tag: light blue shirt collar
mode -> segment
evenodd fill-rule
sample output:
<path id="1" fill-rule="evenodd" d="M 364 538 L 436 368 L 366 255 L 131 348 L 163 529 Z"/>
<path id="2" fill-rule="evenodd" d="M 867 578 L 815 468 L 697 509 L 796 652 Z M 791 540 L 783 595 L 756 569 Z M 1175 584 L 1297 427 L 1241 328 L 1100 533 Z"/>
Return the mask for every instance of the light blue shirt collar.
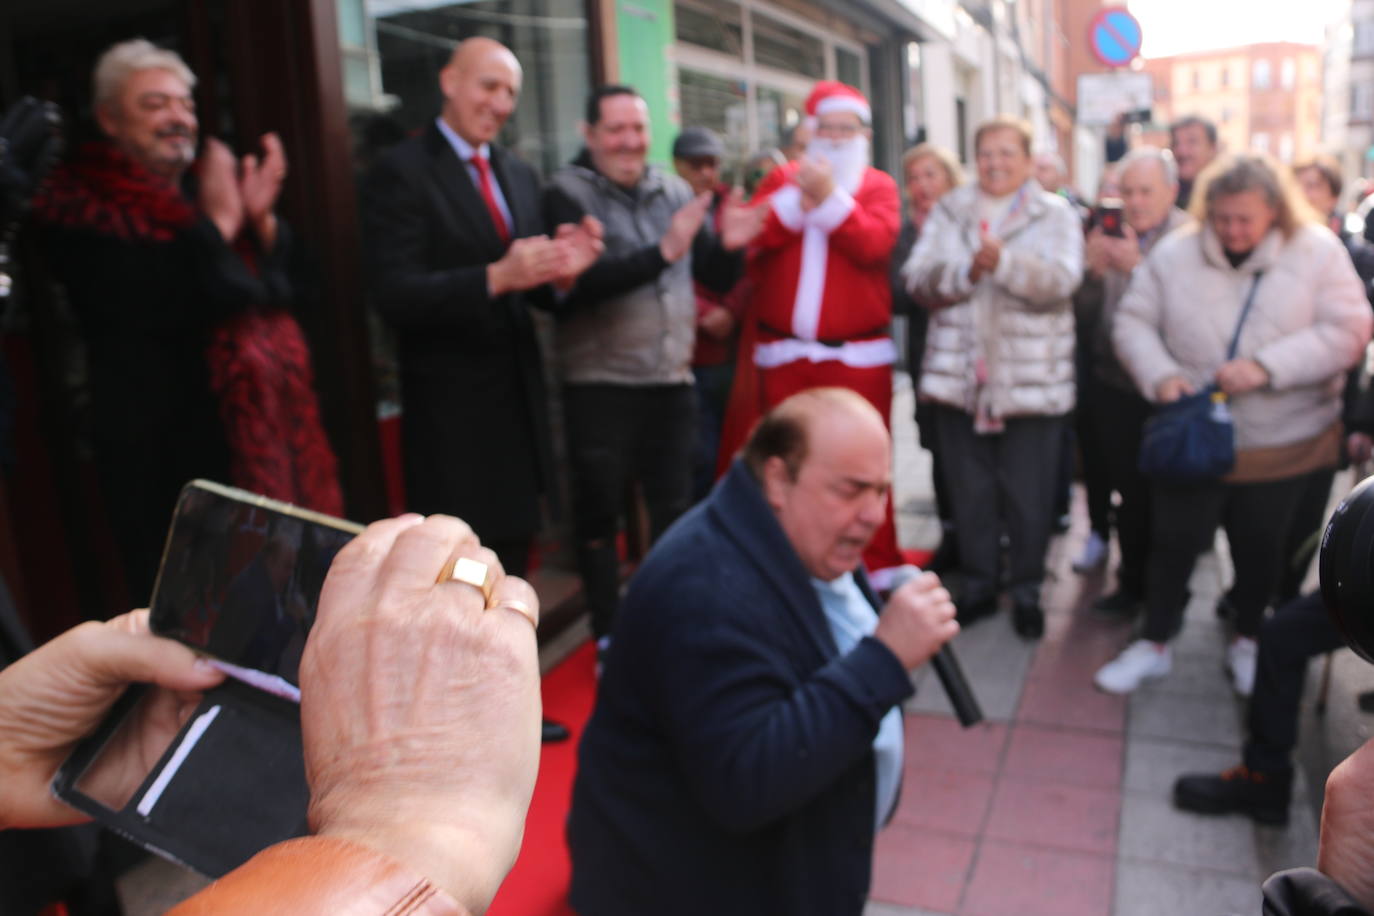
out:
<path id="1" fill-rule="evenodd" d="M 855 581 L 852 573 L 845 574 L 827 582 L 812 577 L 811 582 L 820 602 L 833 638 L 841 656 L 847 654 L 866 636 L 872 635 L 878 623 L 877 613 Z M 876 783 L 875 833 L 888 820 L 896 801 L 901 777 L 904 748 L 902 713 L 900 706 L 895 706 L 883 716 L 873 743 Z"/>

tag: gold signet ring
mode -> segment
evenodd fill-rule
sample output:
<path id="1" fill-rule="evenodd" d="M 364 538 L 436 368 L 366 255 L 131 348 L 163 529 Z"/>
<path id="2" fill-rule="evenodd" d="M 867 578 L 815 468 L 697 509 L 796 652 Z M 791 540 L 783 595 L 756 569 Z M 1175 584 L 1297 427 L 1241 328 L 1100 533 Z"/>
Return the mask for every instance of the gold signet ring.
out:
<path id="1" fill-rule="evenodd" d="M 465 557 L 461 557 L 456 560 L 451 573 L 451 580 L 474 586 L 483 594 L 485 606 L 490 606 L 494 584 L 491 579 L 490 570 L 487 564 Z"/>

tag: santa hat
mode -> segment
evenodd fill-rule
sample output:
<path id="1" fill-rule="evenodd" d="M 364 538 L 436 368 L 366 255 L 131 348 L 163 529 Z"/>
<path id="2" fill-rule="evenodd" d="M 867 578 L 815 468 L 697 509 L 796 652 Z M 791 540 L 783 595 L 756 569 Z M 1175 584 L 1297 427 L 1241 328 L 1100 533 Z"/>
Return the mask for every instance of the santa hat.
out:
<path id="1" fill-rule="evenodd" d="M 820 115 L 833 112 L 851 112 L 857 115 L 864 124 L 871 123 L 871 109 L 867 100 L 858 89 L 837 81 L 821 81 L 815 85 L 805 104 L 807 122 L 813 129 Z"/>

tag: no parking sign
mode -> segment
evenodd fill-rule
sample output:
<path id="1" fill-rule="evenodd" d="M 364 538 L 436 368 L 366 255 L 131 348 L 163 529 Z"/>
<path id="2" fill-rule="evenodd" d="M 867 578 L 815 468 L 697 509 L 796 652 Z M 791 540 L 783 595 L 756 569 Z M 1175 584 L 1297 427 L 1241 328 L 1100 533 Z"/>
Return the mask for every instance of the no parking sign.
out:
<path id="1" fill-rule="evenodd" d="M 1099 62 L 1108 67 L 1125 67 L 1139 54 L 1142 44 L 1142 34 L 1140 24 L 1125 8 L 1114 7 L 1101 10 L 1091 20 L 1088 29 L 1090 49 Z"/>

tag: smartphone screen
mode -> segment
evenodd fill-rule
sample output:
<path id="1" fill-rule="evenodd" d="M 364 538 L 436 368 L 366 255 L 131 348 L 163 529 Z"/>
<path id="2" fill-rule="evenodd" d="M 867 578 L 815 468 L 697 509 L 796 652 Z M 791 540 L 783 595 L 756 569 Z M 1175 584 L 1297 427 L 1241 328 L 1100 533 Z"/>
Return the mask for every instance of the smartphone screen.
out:
<path id="1" fill-rule="evenodd" d="M 279 677 L 298 686 L 298 667 L 326 574 L 338 552 L 362 527 L 206 481 L 195 481 L 183 488 L 172 523 L 151 604 L 150 625 L 155 634 L 171 637 L 231 664 Z"/>
<path id="2" fill-rule="evenodd" d="M 1124 237 L 1124 218 L 1122 202 L 1118 199 L 1104 198 L 1097 211 L 1097 223 L 1101 228 L 1104 235 L 1119 238 Z"/>

